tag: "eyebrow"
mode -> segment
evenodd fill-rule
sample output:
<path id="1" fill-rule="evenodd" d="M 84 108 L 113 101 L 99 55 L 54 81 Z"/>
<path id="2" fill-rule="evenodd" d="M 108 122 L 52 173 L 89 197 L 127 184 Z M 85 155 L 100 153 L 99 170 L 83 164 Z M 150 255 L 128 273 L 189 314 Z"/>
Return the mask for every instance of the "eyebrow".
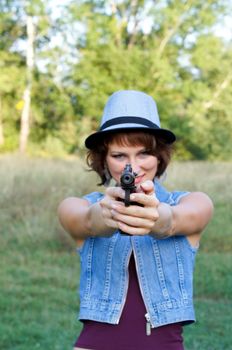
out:
<path id="1" fill-rule="evenodd" d="M 128 153 L 121 151 L 110 151 L 111 154 L 121 154 L 125 155 Z"/>
<path id="2" fill-rule="evenodd" d="M 110 153 L 113 154 L 113 153 L 116 154 L 127 154 L 127 152 L 122 150 L 110 150 Z M 145 147 L 144 147 L 140 149 L 136 152 L 138 153 L 146 151 L 149 151 L 149 149 Z"/>

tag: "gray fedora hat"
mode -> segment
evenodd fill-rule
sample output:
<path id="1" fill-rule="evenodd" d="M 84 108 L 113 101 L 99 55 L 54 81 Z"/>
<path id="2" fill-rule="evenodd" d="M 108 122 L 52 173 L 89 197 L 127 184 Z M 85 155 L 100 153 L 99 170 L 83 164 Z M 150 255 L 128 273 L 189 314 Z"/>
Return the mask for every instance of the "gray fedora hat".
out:
<path id="1" fill-rule="evenodd" d="M 122 90 L 114 93 L 110 96 L 105 106 L 101 122 L 100 129 L 86 138 L 85 144 L 88 149 L 93 149 L 102 138 L 104 135 L 112 133 L 133 130 L 147 131 L 154 134 L 156 136 L 160 136 L 166 143 L 171 144 L 176 140 L 174 133 L 169 130 L 160 127 L 160 121 L 156 104 L 153 98 L 145 93 L 140 91 L 128 90 Z"/>

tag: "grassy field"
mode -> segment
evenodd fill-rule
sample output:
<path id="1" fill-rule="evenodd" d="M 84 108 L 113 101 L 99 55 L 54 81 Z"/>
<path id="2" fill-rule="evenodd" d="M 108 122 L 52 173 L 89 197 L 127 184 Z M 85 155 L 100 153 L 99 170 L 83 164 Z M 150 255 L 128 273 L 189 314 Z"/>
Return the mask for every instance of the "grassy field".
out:
<path id="1" fill-rule="evenodd" d="M 57 204 L 65 197 L 71 195 L 78 196 L 96 189 L 96 177 L 86 171 L 85 165 L 77 160 L 61 160 L 27 159 L 16 156 L 5 156 L 0 158 L 0 259 L 1 263 L 0 276 L 0 349 L 9 350 L 29 350 L 33 349 L 54 350 L 65 350 L 72 349 L 72 345 L 82 326 L 76 319 L 78 307 L 78 298 L 76 292 L 78 287 L 79 263 L 74 244 L 59 226 L 56 215 Z M 215 205 L 215 216 L 203 235 L 195 269 L 195 300 L 197 323 L 185 328 L 185 340 L 186 350 L 232 350 L 231 337 L 232 311 L 232 300 L 231 296 L 232 286 L 232 212 L 231 208 L 232 196 L 232 163 L 214 163 L 188 162 L 186 163 L 173 163 L 170 167 L 165 184 L 170 189 L 202 190 L 210 195 Z"/>

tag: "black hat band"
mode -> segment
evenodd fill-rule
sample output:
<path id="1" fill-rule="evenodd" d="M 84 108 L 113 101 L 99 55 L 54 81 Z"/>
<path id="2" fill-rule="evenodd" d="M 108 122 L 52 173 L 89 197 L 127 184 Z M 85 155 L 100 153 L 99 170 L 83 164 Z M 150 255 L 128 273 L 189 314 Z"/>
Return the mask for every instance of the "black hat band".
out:
<path id="1" fill-rule="evenodd" d="M 119 117 L 111 119 L 107 121 L 100 127 L 100 131 L 101 131 L 111 126 L 117 125 L 120 124 L 124 124 L 133 123 L 138 124 L 157 129 L 160 129 L 159 126 L 158 126 L 149 120 L 139 117 L 135 117 L 131 116 L 131 117 L 126 116 L 124 117 Z"/>

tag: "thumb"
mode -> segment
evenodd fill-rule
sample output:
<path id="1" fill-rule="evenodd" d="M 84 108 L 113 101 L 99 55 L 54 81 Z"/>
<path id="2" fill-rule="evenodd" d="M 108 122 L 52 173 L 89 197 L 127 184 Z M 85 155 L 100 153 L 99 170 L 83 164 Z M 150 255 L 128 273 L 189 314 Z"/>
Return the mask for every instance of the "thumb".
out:
<path id="1" fill-rule="evenodd" d="M 148 195 L 153 195 L 155 192 L 154 184 L 153 181 L 149 180 L 148 180 L 144 182 L 140 185 L 140 186 L 143 192 Z"/>

